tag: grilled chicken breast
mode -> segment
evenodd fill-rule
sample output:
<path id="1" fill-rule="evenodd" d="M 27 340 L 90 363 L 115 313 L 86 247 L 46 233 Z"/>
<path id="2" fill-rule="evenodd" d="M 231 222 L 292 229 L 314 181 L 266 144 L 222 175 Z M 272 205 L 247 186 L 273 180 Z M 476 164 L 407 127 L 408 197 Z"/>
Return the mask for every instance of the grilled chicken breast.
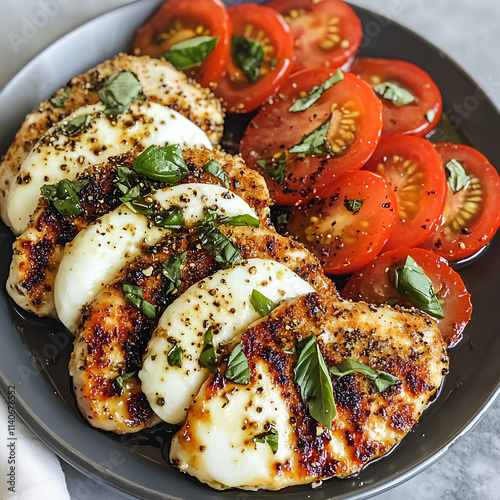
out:
<path id="1" fill-rule="evenodd" d="M 388 452 L 413 428 L 430 399 L 435 394 L 448 367 L 445 345 L 435 323 L 427 317 L 413 311 L 342 301 L 324 294 L 313 293 L 278 307 L 269 315 L 247 329 L 238 340 L 248 361 L 251 381 L 246 385 L 232 382 L 225 377 L 228 355 L 223 356 L 219 371 L 208 379 L 188 411 L 186 422 L 171 442 L 170 461 L 181 470 L 216 488 L 274 489 L 316 481 L 334 476 L 343 477 L 356 473 L 368 462 Z M 358 372 L 339 377 L 330 374 L 337 412 L 330 429 L 314 421 L 301 396 L 294 371 L 298 355 L 291 353 L 299 340 L 309 337 L 313 332 L 316 337 L 321 353 L 328 368 L 350 358 L 396 376 L 400 382 L 379 393 L 367 377 Z M 265 437 L 273 434 L 273 443 Z"/>
<path id="2" fill-rule="evenodd" d="M 152 59 L 147 56 L 138 57 L 125 54 L 120 54 L 112 59 L 104 62 L 71 80 L 68 84 L 69 93 L 62 106 L 57 106 L 48 98 L 26 117 L 4 158 L 0 168 L 0 214 L 5 223 L 9 223 L 6 215 L 5 198 L 9 189 L 16 181 L 21 166 L 39 139 L 54 125 L 82 107 L 95 105 L 101 102 L 97 94 L 106 78 L 118 71 L 131 71 L 137 76 L 148 102 L 161 104 L 178 112 L 200 127 L 207 135 L 214 146 L 222 137 L 223 117 L 220 102 L 206 89 L 188 80 L 186 76 L 164 60 Z M 55 97 L 62 97 L 64 88 L 55 93 Z"/>
<path id="3" fill-rule="evenodd" d="M 76 333 L 73 352 L 69 369 L 80 410 L 93 426 L 118 433 L 134 432 L 155 424 L 158 420 L 141 389 L 137 374 L 142 365 L 143 354 L 161 315 L 168 305 L 192 285 L 220 270 L 223 265 L 215 260 L 214 256 L 199 244 L 201 228 L 196 227 L 169 234 L 158 244 L 145 250 L 138 258 L 120 271 L 114 281 L 106 286 L 83 313 L 81 326 Z M 258 258 L 269 259 L 281 262 L 317 290 L 325 294 L 337 296 L 334 286 L 323 274 L 317 260 L 301 245 L 288 238 L 280 236 L 272 229 L 264 228 L 220 226 L 219 230 L 235 245 L 244 259 Z M 139 287 L 145 300 L 156 307 L 155 318 L 148 318 L 125 300 L 122 285 L 131 283 Z M 176 289 L 167 294 L 171 282 L 162 272 L 162 263 L 186 251 L 182 272 L 182 276 Z"/>

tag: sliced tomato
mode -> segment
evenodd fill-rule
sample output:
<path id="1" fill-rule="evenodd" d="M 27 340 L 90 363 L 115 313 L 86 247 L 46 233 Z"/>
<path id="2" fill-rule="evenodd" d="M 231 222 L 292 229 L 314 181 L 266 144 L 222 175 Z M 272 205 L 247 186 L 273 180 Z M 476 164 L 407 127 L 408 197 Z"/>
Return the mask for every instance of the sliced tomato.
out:
<path id="1" fill-rule="evenodd" d="M 440 227 L 433 236 L 421 245 L 439 254 L 452 261 L 460 260 L 473 255 L 483 248 L 492 238 L 500 226 L 500 178 L 498 173 L 485 156 L 475 149 L 468 146 L 449 143 L 437 143 L 434 147 L 441 157 L 446 169 L 448 180 L 446 203 Z M 458 162 L 463 169 L 464 180 L 465 186 L 454 185 L 451 173 L 453 162 Z"/>
<path id="2" fill-rule="evenodd" d="M 424 241 L 438 229 L 445 204 L 447 188 L 444 170 L 440 157 L 430 142 L 422 138 L 404 135 L 397 135 L 390 137 L 382 138 L 374 153 L 363 168 L 379 174 L 385 177 L 394 189 L 398 203 L 399 219 L 397 228 L 389 239 L 384 250 L 392 250 L 400 246 L 417 246 Z"/>
<path id="3" fill-rule="evenodd" d="M 322 93 L 318 100 L 305 110 L 296 112 L 290 111 L 290 106 L 329 79 L 333 75 L 327 68 L 315 68 L 292 74 L 280 88 L 278 93 L 261 109 L 248 126 L 240 146 L 240 152 L 249 166 L 260 171 L 266 179 L 272 196 L 276 203 L 285 205 L 312 198 L 317 191 L 347 172 L 360 169 L 373 152 L 379 140 L 382 126 L 382 105 L 366 83 L 349 73 L 344 73 L 342 79 Z M 309 154 L 292 152 L 294 148 L 325 125 L 329 127 L 322 150 Z"/>
<path id="4" fill-rule="evenodd" d="M 290 73 L 292 68 L 293 54 L 293 42 L 290 30 L 288 26 L 281 15 L 269 7 L 252 3 L 229 6 L 228 11 L 232 21 L 234 32 L 231 51 L 231 58 L 215 92 L 221 100 L 226 110 L 231 113 L 245 113 L 257 109 L 275 90 Z M 257 77 L 248 78 L 240 66 L 236 61 L 241 50 L 234 37 L 241 37 L 260 44 L 263 49 L 263 60 L 257 67 Z"/>
<path id="5" fill-rule="evenodd" d="M 230 47 L 232 30 L 230 18 L 225 5 L 219 0 L 198 0 L 194 2 L 182 0 L 168 0 L 161 7 L 146 23 L 137 30 L 132 45 L 132 53 L 136 55 L 148 55 L 152 57 L 160 57 L 164 54 L 175 44 L 200 36 L 217 37 L 218 41 L 214 49 L 204 60 L 201 64 L 184 71 L 190 76 L 197 80 L 202 86 L 213 88 L 220 78 L 229 61 Z"/>
<path id="6" fill-rule="evenodd" d="M 436 126 L 442 114 L 442 99 L 439 89 L 427 72 L 412 63 L 400 60 L 376 58 L 361 58 L 354 61 L 350 70 L 376 89 L 384 107 L 383 116 L 384 121 L 383 136 L 391 136 L 397 134 L 407 134 L 424 136 Z M 403 89 L 398 93 L 397 88 Z M 412 100 L 406 104 L 402 103 Z"/>
<path id="7" fill-rule="evenodd" d="M 306 245 L 320 260 L 325 271 L 329 274 L 341 275 L 350 273 L 367 265 L 381 250 L 391 233 L 397 219 L 397 204 L 393 190 L 383 178 L 370 172 L 356 171 L 345 175 L 319 192 L 310 202 L 291 207 L 287 229 L 290 233 Z"/>
<path id="8" fill-rule="evenodd" d="M 352 275 L 342 292 L 343 299 L 362 300 L 370 303 L 379 304 L 387 303 L 394 304 L 398 303 L 410 307 L 415 305 L 397 291 L 391 281 L 396 267 L 403 265 L 409 254 L 421 268 L 432 284 L 434 293 L 440 303 L 444 318 L 434 318 L 437 322 L 441 333 L 447 344 L 451 346 L 459 341 L 472 313 L 472 306 L 469 294 L 459 274 L 449 267 L 445 259 L 425 249 L 402 247 L 396 250 L 383 253 L 378 256 L 365 268 Z"/>
<path id="9" fill-rule="evenodd" d="M 273 0 L 267 4 L 282 14 L 291 28 L 294 41 L 294 50 L 295 58 L 293 71 L 298 71 L 305 68 L 322 67 L 338 68 L 352 60 L 362 41 L 362 27 L 360 19 L 351 7 L 346 3 L 340 0 L 319 1 L 315 0 Z"/>

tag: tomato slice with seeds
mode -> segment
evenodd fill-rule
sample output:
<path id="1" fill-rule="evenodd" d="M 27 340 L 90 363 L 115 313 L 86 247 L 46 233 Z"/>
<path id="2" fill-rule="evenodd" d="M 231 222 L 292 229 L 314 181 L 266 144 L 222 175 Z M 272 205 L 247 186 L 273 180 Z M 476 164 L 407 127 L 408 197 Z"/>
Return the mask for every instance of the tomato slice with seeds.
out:
<path id="1" fill-rule="evenodd" d="M 351 61 L 359 48 L 362 38 L 362 27 L 360 19 L 351 7 L 346 3 L 340 0 L 316 1 L 318 0 L 274 0 L 266 4 L 282 14 L 291 28 L 294 41 L 294 50 L 295 58 L 293 72 L 307 68 L 322 67 L 338 68 Z"/>
<path id="2" fill-rule="evenodd" d="M 448 180 L 446 203 L 443 216 L 442 224 L 432 237 L 421 245 L 443 256 L 450 261 L 454 261 L 466 258 L 473 255 L 483 248 L 492 238 L 500 226 L 500 178 L 498 173 L 485 156 L 475 149 L 468 146 L 449 143 L 436 143 L 435 148 L 441 157 L 446 169 Z M 460 186 L 453 183 L 452 176 L 459 175 L 450 173 L 456 161 L 463 169 L 462 176 L 465 180 Z"/>
<path id="3" fill-rule="evenodd" d="M 439 89 L 428 73 L 419 67 L 409 62 L 400 60 L 376 58 L 360 58 L 353 62 L 350 71 L 367 82 L 375 89 L 383 104 L 384 109 L 383 114 L 384 124 L 382 136 L 389 136 L 397 134 L 407 134 L 424 136 L 436 126 L 442 114 L 442 99 Z"/>
<path id="4" fill-rule="evenodd" d="M 345 175 L 319 192 L 318 196 L 306 203 L 291 207 L 287 229 L 290 233 L 306 245 L 320 260 L 324 269 L 328 274 L 341 275 L 350 273 L 367 265 L 381 250 L 392 231 L 397 218 L 397 203 L 393 190 L 383 178 L 370 172 L 356 171 Z"/>
<path id="5" fill-rule="evenodd" d="M 274 201 L 279 204 L 285 205 L 312 198 L 317 191 L 345 173 L 360 169 L 373 152 L 379 140 L 382 126 L 382 105 L 366 83 L 349 73 L 343 73 L 343 78 L 322 93 L 318 100 L 302 111 L 293 112 L 289 109 L 298 99 L 308 95 L 332 77 L 332 73 L 327 68 L 314 68 L 292 74 L 283 84 L 279 90 L 251 121 L 241 142 L 240 151 L 248 166 L 257 170 L 264 175 Z M 297 146 L 302 145 L 313 136 L 321 138 L 321 132 L 323 136 L 318 147 L 310 152 L 295 152 Z"/>
<path id="6" fill-rule="evenodd" d="M 451 346 L 459 341 L 472 313 L 472 306 L 469 294 L 459 274 L 450 267 L 445 259 L 430 251 L 419 248 L 400 247 L 399 249 L 383 253 L 378 256 L 366 267 L 351 276 L 341 294 L 344 299 L 357 301 L 361 300 L 375 304 L 392 303 L 399 303 L 410 307 L 414 305 L 398 292 L 391 282 L 395 267 L 403 264 L 409 254 L 422 269 L 431 282 L 435 294 L 441 306 L 444 315 L 442 319 L 434 318 L 437 322 L 441 333 L 446 343 Z"/>
<path id="7" fill-rule="evenodd" d="M 229 61 L 230 45 L 232 30 L 230 18 L 225 5 L 219 0 L 199 0 L 192 2 L 181 0 L 168 0 L 161 7 L 146 23 L 137 30 L 132 45 L 132 53 L 136 55 L 148 55 L 152 57 L 160 57 L 174 45 L 199 36 L 218 37 L 217 44 L 211 53 L 197 66 L 185 70 L 186 74 L 193 78 L 205 87 L 214 87 L 220 78 Z"/>
<path id="8" fill-rule="evenodd" d="M 438 229 L 445 204 L 447 188 L 445 172 L 440 157 L 430 142 L 422 138 L 404 135 L 397 135 L 390 137 L 382 138 L 376 150 L 363 168 L 379 174 L 385 177 L 394 189 L 398 203 L 399 219 L 397 228 L 389 239 L 384 250 L 392 250 L 400 246 L 417 246 L 424 241 Z"/>
<path id="9" fill-rule="evenodd" d="M 232 56 L 215 92 L 222 101 L 224 108 L 231 113 L 245 113 L 257 109 L 275 90 L 290 73 L 292 68 L 293 54 L 293 42 L 289 28 L 281 15 L 268 6 L 250 3 L 230 6 L 228 10 L 233 26 Z M 256 42 L 263 48 L 263 57 L 261 63 L 256 66 L 252 59 L 255 55 L 251 47 L 248 59 L 250 66 L 256 68 L 257 75 L 255 79 L 249 79 L 237 61 L 240 50 L 239 46 L 235 43 L 235 36 L 247 39 L 251 43 Z"/>

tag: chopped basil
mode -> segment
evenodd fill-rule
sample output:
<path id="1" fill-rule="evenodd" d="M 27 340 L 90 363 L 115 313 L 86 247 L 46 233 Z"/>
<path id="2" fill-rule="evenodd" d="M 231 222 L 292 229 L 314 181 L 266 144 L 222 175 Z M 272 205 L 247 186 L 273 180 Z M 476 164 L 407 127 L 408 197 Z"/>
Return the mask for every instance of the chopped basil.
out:
<path id="1" fill-rule="evenodd" d="M 348 211 L 353 212 L 351 213 L 356 214 L 361 208 L 365 200 L 363 199 L 349 199 L 345 198 L 344 201 L 344 205 Z"/>
<path id="2" fill-rule="evenodd" d="M 202 36 L 198 36 L 178 43 L 171 46 L 169 50 L 162 56 L 167 60 L 178 70 L 182 71 L 202 64 L 203 62 L 214 49 L 219 39 L 218 37 Z"/>
<path id="3" fill-rule="evenodd" d="M 268 161 L 265 159 L 257 160 L 256 164 L 265 170 L 267 174 L 277 182 L 277 183 L 281 184 L 285 181 L 286 170 L 287 164 L 286 153 L 282 153 L 277 162 L 275 168 L 268 167 L 267 165 Z"/>
<path id="4" fill-rule="evenodd" d="M 264 432 L 254 436 L 253 441 L 256 443 L 267 443 L 270 447 L 273 453 L 276 453 L 278 449 L 278 433 L 276 429 L 273 425 L 268 425 L 269 429 Z"/>
<path id="5" fill-rule="evenodd" d="M 67 179 L 63 179 L 57 183 L 49 185 L 43 185 L 40 189 L 41 193 L 54 207 L 61 215 L 65 216 L 76 215 L 80 215 L 82 210 L 81 208 L 80 201 L 77 194 L 84 186 L 88 184 L 89 180 L 75 181 L 71 181 Z"/>
<path id="6" fill-rule="evenodd" d="M 291 153 L 314 156 L 324 156 L 330 153 L 326 144 L 327 133 L 330 126 L 330 121 L 327 120 L 311 133 L 304 138 L 302 142 L 292 147 L 289 151 Z"/>
<path id="7" fill-rule="evenodd" d="M 268 315 L 276 308 L 277 304 L 263 295 L 262 293 L 255 289 L 253 289 L 250 301 L 255 310 L 263 317 Z"/>
<path id="8" fill-rule="evenodd" d="M 115 382 L 118 387 L 120 397 L 123 393 L 125 388 L 125 382 L 131 378 L 136 374 L 135 370 L 134 372 L 129 372 L 124 374 L 117 377 L 116 376 Z"/>
<path id="9" fill-rule="evenodd" d="M 183 213 L 181 208 L 175 206 L 170 209 L 155 213 L 152 214 L 150 218 L 154 221 L 155 226 L 160 227 L 167 228 L 171 230 L 178 230 L 183 226 L 185 221 Z"/>
<path id="10" fill-rule="evenodd" d="M 66 85 L 62 91 L 58 94 L 54 95 L 50 100 L 50 101 L 54 106 L 59 107 L 64 107 L 67 99 L 69 95 L 71 88 L 69 85 Z"/>
<path id="11" fill-rule="evenodd" d="M 232 35 L 231 52 L 231 56 L 235 64 L 243 73 L 248 80 L 252 83 L 256 82 L 260 75 L 260 69 L 265 56 L 264 48 L 260 42 L 237 35 Z"/>
<path id="12" fill-rule="evenodd" d="M 65 121 L 62 123 L 61 130 L 62 133 L 67 136 L 72 137 L 76 136 L 88 126 L 92 120 L 91 115 L 85 114 L 68 121 Z"/>
<path id="13" fill-rule="evenodd" d="M 299 358 L 294 369 L 296 383 L 298 384 L 303 402 L 308 405 L 311 416 L 317 421 L 330 429 L 332 420 L 336 417 L 336 409 L 330 376 L 315 336 L 313 333 L 311 336 L 305 339 L 298 344 L 298 348 L 300 352 Z"/>
<path id="14" fill-rule="evenodd" d="M 215 226 L 202 226 L 200 230 L 200 243 L 205 250 L 213 255 L 216 261 L 229 267 L 234 264 L 242 260 L 242 255 L 229 239 Z"/>
<path id="15" fill-rule="evenodd" d="M 441 320 L 444 316 L 440 303 L 434 292 L 432 283 L 423 270 L 415 261 L 411 256 L 408 256 L 403 266 L 396 267 L 392 281 L 393 286 L 398 292 L 409 300 L 413 305 L 432 316 Z"/>
<path id="16" fill-rule="evenodd" d="M 211 373 L 215 373 L 217 371 L 216 356 L 213 344 L 213 340 L 212 329 L 208 328 L 204 336 L 204 345 L 202 350 L 200 354 L 199 360 L 200 364 L 208 369 Z"/>
<path id="17" fill-rule="evenodd" d="M 411 103 L 415 101 L 415 96 L 410 92 L 408 90 L 393 82 L 382 82 L 373 86 L 373 90 L 379 94 L 380 96 L 393 103 L 395 106 L 400 107 Z"/>
<path id="18" fill-rule="evenodd" d="M 173 184 L 182 180 L 189 172 L 188 168 L 184 160 L 181 147 L 177 144 L 160 148 L 155 145 L 151 145 L 136 158 L 133 162 L 133 167 L 134 171 L 151 179 L 160 181 L 169 184 Z"/>
<path id="19" fill-rule="evenodd" d="M 243 214 L 241 215 L 233 216 L 229 217 L 225 217 L 219 220 L 219 224 L 227 226 L 246 226 L 259 227 L 259 219 L 252 216 L 248 214 Z"/>
<path id="20" fill-rule="evenodd" d="M 213 225 L 214 221 L 218 221 L 219 215 L 216 211 L 209 209 L 205 212 L 203 219 L 199 221 L 196 225 L 200 226 Z"/>
<path id="21" fill-rule="evenodd" d="M 242 344 L 238 343 L 231 353 L 226 369 L 225 375 L 226 379 L 230 380 L 238 384 L 242 384 L 246 385 L 250 383 L 250 374 L 248 360 L 243 350 Z"/>
<path id="22" fill-rule="evenodd" d="M 226 188 L 230 187 L 229 179 L 226 173 L 218 162 L 214 160 L 211 160 L 203 165 L 203 170 L 215 176 L 221 180 Z"/>
<path id="23" fill-rule="evenodd" d="M 466 173 L 464 168 L 462 164 L 453 158 L 446 163 L 445 167 L 448 172 L 447 183 L 454 193 L 456 193 L 463 189 L 469 184 L 470 178 Z"/>
<path id="24" fill-rule="evenodd" d="M 323 93 L 335 84 L 343 80 L 344 76 L 342 71 L 339 68 L 333 76 L 332 76 L 322 84 L 317 86 L 314 86 L 309 93 L 305 96 L 298 99 L 290 106 L 289 111 L 292 112 L 297 112 L 306 110 L 310 107 L 317 101 L 318 101 Z"/>
<path id="25" fill-rule="evenodd" d="M 187 252 L 182 252 L 182 253 L 174 255 L 162 263 L 162 272 L 165 277 L 170 281 L 169 286 L 166 293 L 169 294 L 175 290 L 178 289 L 181 283 L 182 273 L 182 266 L 186 257 Z"/>
<path id="26" fill-rule="evenodd" d="M 436 112 L 432 109 L 431 109 L 426 112 L 425 117 L 428 122 L 431 123 L 434 121 L 436 114 Z"/>
<path id="27" fill-rule="evenodd" d="M 153 212 L 152 208 L 152 203 L 147 201 L 144 197 L 140 195 L 140 186 L 136 185 L 131 189 L 122 197 L 119 198 L 121 202 L 125 204 L 132 211 L 146 216 L 150 216 Z"/>
<path id="28" fill-rule="evenodd" d="M 156 316 L 156 306 L 148 302 L 144 299 L 142 291 L 139 286 L 135 285 L 125 284 L 123 286 L 124 297 L 127 303 L 128 303 L 145 315 L 153 320 Z"/>
<path id="29" fill-rule="evenodd" d="M 184 350 L 182 349 L 180 345 L 176 344 L 168 351 L 167 355 L 167 359 L 169 366 L 176 367 L 182 367 L 182 362 Z"/>
<path id="30" fill-rule="evenodd" d="M 133 100 L 142 102 L 146 99 L 142 91 L 142 87 L 135 74 L 129 71 L 122 71 L 114 73 L 107 78 L 98 92 L 98 96 L 107 107 L 104 113 L 111 115 L 116 115 L 127 111 Z"/>
<path id="31" fill-rule="evenodd" d="M 377 392 L 381 392 L 389 387 L 398 383 L 399 379 L 395 376 L 389 373 L 380 370 L 374 369 L 364 364 L 353 359 L 345 359 L 344 361 L 330 368 L 330 372 L 334 375 L 341 377 L 348 374 L 356 372 L 364 375 L 374 382 Z"/>

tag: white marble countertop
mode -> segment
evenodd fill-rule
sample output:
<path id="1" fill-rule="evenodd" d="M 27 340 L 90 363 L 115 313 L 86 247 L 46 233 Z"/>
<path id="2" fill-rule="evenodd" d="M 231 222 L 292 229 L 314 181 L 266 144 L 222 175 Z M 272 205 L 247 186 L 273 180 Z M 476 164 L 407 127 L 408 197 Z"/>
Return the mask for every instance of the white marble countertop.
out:
<path id="1" fill-rule="evenodd" d="M 410 28 L 429 40 L 455 60 L 479 82 L 498 108 L 500 108 L 500 4 L 497 0 L 421 0 L 417 2 L 409 0 L 353 0 L 353 3 L 376 11 Z M 497 399 L 476 426 L 449 449 L 437 462 L 409 481 L 389 491 L 373 497 L 378 500 L 415 500 L 440 499 L 471 500 L 475 499 L 490 500 L 500 499 L 500 399 Z M 64 34 L 86 21 L 114 8 L 132 2 L 130 0 L 0 0 L 0 88 L 37 53 Z M 63 464 L 71 500 L 121 500 L 129 497 L 107 486 L 103 486 L 81 474 L 68 465 Z"/>

